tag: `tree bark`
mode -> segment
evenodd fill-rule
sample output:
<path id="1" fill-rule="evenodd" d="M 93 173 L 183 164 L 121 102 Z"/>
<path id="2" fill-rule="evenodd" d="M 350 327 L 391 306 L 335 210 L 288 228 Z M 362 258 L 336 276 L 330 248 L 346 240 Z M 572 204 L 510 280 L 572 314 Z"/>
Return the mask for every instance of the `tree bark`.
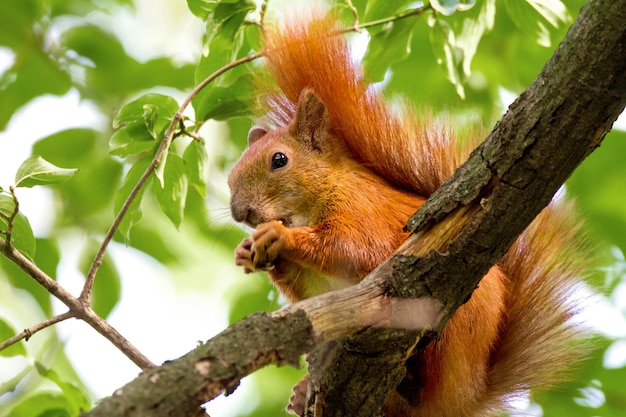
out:
<path id="1" fill-rule="evenodd" d="M 310 409 L 323 416 L 379 416 L 383 401 L 402 379 L 406 354 L 422 336 L 418 348 L 443 328 L 456 309 L 469 297 L 481 278 L 504 254 L 516 238 L 548 203 L 554 194 L 579 164 L 599 145 L 626 104 L 626 0 L 592 0 L 586 5 L 558 48 L 535 81 L 514 103 L 486 140 L 457 172 L 436 192 L 410 221 L 408 226 L 414 233 L 397 253 L 356 286 L 303 301 L 269 315 L 254 315 L 232 326 L 216 337 L 183 357 L 143 374 L 99 403 L 87 416 L 146 416 L 195 415 L 201 404 L 224 392 L 233 391 L 242 377 L 269 363 L 297 365 L 299 355 L 311 352 L 311 386 Z M 459 234 L 447 239 L 432 239 L 437 228 L 460 217 L 469 218 Z M 404 310 L 412 310 L 410 323 L 393 322 Z"/>

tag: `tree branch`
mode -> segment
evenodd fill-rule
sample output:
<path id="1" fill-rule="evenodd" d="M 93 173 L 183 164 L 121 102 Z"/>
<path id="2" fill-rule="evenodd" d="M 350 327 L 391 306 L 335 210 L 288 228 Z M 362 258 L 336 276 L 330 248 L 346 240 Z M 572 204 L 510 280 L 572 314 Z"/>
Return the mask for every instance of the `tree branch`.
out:
<path id="1" fill-rule="evenodd" d="M 69 312 L 56 318 L 63 317 L 66 319 L 65 314 L 82 319 L 111 342 L 139 367 L 144 370 L 156 367 L 153 363 L 139 351 L 113 327 L 107 322 L 93 311 L 89 304 L 83 302 L 71 294 L 21 253 L 4 239 L 0 238 L 0 252 L 41 285 L 51 294 L 61 301 L 69 308 Z M 5 342 L 3 348 L 21 339 L 16 339 L 11 343 Z M 34 326 L 34 328 L 40 328 L 41 324 Z"/>
<path id="2" fill-rule="evenodd" d="M 69 311 L 62 314 L 52 317 L 29 328 L 24 330 L 21 332 L 1 343 L 0 344 L 0 351 L 1 351 L 23 339 L 26 341 L 35 333 L 60 322 L 69 319 L 75 316 Z"/>
<path id="3" fill-rule="evenodd" d="M 417 336 L 431 336 L 430 329 L 440 331 L 458 306 L 469 297 L 481 278 L 546 204 L 579 163 L 599 145 L 626 103 L 626 0 L 594 0 L 586 6 L 551 59 L 531 87 L 520 96 L 487 139 L 411 220 L 409 225 L 414 234 L 393 257 L 380 266 L 358 285 L 297 303 L 271 315 L 254 315 L 236 324 L 189 354 L 142 375 L 99 404 L 89 415 L 165 416 L 174 408 L 181 415 L 196 410 L 200 404 L 223 391 L 230 392 L 242 377 L 268 363 L 296 365 L 298 356 L 319 345 L 324 355 L 314 354 L 314 366 L 323 361 L 323 367 L 313 366 L 311 377 L 315 389 L 311 401 L 321 415 L 376 416 L 383 401 L 404 375 L 404 353 L 414 346 Z M 460 218 L 468 218 L 460 234 L 434 241 L 435 229 Z M 427 318 L 421 323 L 391 323 L 392 317 Z M 359 333 L 358 337 L 350 338 L 348 348 L 343 345 L 345 338 Z M 385 370 L 376 368 L 384 355 Z M 416 306 L 424 309 L 424 314 L 413 314 Z M 411 315 L 401 314 L 395 309 L 412 311 Z M 338 370 L 330 376 L 325 371 L 333 368 Z"/>

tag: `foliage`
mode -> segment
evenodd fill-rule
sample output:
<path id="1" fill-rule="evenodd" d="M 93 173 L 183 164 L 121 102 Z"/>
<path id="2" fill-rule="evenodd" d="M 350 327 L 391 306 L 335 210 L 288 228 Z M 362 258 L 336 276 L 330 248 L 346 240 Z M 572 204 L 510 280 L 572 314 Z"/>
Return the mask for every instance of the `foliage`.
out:
<path id="1" fill-rule="evenodd" d="M 77 0 L 0 0 L 0 45 L 13 59 L 0 78 L 0 129 L 11 131 L 12 118 L 37 98 L 77 91 L 83 100 L 89 100 L 107 121 L 107 126 L 69 127 L 36 140 L 31 154 L 17 170 L 14 180 L 0 177 L 0 235 L 55 280 L 62 263 L 75 262 L 74 269 L 87 278 L 100 244 L 118 212 L 127 210 L 112 238 L 134 252 L 145 254 L 167 269 L 168 278 L 185 276 L 176 287 L 202 291 L 221 291 L 220 298 L 227 298 L 230 322 L 256 311 L 276 308 L 281 302 L 263 278 L 244 278 L 230 266 L 232 250 L 242 235 L 210 207 L 228 207 L 223 177 L 245 144 L 245 132 L 255 108 L 254 63 L 236 66 L 209 83 L 193 97 L 184 117 L 176 119 L 184 97 L 211 74 L 238 59 L 260 50 L 260 23 L 280 6 L 244 0 L 187 0 L 188 12 L 204 25 L 204 34 L 197 38 L 195 63 L 186 63 L 162 56 L 142 60 L 125 49 L 126 36 L 111 30 L 100 17 L 136 12 L 133 0 L 108 2 Z M 520 93 L 536 77 L 579 10 L 582 0 L 433 0 L 418 10 L 412 1 L 361 0 L 352 2 L 361 23 L 381 21 L 367 29 L 370 37 L 363 59 L 364 71 L 373 82 L 382 81 L 387 95 L 399 95 L 419 106 L 456 114 L 460 123 L 492 123 L 503 110 L 503 96 Z M 0 352 L 0 411 L 0 416 L 75 415 L 93 403 L 89 380 L 98 376 L 76 374 L 77 361 L 64 351 L 64 337 L 53 327 Z M 621 157 L 626 152 L 624 132 L 614 131 L 565 186 L 576 198 L 607 274 L 598 273 L 594 284 L 609 293 L 624 285 L 626 242 L 626 211 L 623 198 L 626 170 Z M 606 350 L 619 340 L 604 339 L 577 380 L 560 391 L 536 397 L 547 415 L 622 415 L 624 410 L 620 383 L 626 368 L 608 369 L 601 364 Z M 0 285 L 8 300 L 0 311 L 0 342 L 16 334 L 16 327 L 29 327 L 55 314 L 51 295 L 7 259 L 0 256 Z M 92 308 L 105 319 L 119 307 L 128 272 L 117 256 L 105 255 L 94 284 Z M 290 388 L 302 372 L 269 369 L 251 379 L 264 401 L 253 409 L 238 409 L 240 415 L 281 415 Z M 53 219 L 48 230 L 34 232 L 20 200 L 25 187 L 50 189 L 53 205 L 38 207 Z M 356 16 L 346 3 L 336 2 L 348 28 Z M 11 152 L 11 143 L 0 141 L 0 153 Z M 231 285 L 219 281 L 219 276 L 233 276 Z M 196 340 L 210 337 L 201 329 L 197 329 Z M 595 405 L 589 393 L 605 398 Z M 79 240 L 79 257 L 70 255 Z M 266 389 L 280 385 L 280 395 Z M 155 336 L 156 343 L 166 343 L 168 338 Z M 176 321 L 188 319 L 169 311 Z M 152 2 L 150 8 L 164 7 L 162 2 Z M 143 187 L 136 186 L 145 175 Z"/>

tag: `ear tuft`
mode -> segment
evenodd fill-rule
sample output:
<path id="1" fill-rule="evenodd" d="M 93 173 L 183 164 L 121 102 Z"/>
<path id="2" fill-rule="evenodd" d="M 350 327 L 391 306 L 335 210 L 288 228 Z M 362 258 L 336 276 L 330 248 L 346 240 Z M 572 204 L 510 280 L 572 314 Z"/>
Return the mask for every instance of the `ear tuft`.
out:
<path id="1" fill-rule="evenodd" d="M 259 126 L 254 126 L 249 130 L 248 135 L 248 146 L 250 146 L 255 142 L 261 138 L 269 132 L 265 129 Z"/>
<path id="2" fill-rule="evenodd" d="M 319 97 L 310 89 L 304 89 L 301 94 L 298 102 L 295 119 L 291 130 L 295 137 L 316 149 L 321 148 L 329 123 L 325 105 Z"/>

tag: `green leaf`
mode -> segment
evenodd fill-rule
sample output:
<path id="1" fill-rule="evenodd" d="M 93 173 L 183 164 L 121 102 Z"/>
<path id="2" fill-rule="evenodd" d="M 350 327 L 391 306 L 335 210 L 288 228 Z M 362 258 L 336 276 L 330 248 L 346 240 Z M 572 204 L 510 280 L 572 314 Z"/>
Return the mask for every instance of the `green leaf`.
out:
<path id="1" fill-rule="evenodd" d="M 114 210 L 116 215 L 120 210 L 134 188 L 150 164 L 152 160 L 151 156 L 147 156 L 134 163 L 128 172 L 122 186 L 115 196 Z M 148 178 L 145 185 L 139 191 L 130 205 L 121 222 L 118 229 L 127 241 L 128 240 L 130 230 L 134 224 L 140 221 L 142 216 L 141 205 L 141 200 L 146 189 L 150 184 L 151 178 Z"/>
<path id="2" fill-rule="evenodd" d="M 431 44 L 438 63 L 446 69 L 447 77 L 455 87 L 458 94 L 461 98 L 465 97 L 464 84 L 469 77 L 471 72 L 470 65 L 476 53 L 478 45 L 484 34 L 493 28 L 495 17 L 495 0 L 485 0 L 480 9 L 474 9 L 461 15 L 456 15 L 457 19 L 453 19 L 454 26 L 439 16 L 435 15 L 429 16 L 429 20 Z"/>
<path id="3" fill-rule="evenodd" d="M 69 406 L 70 415 L 78 415 L 83 411 L 88 411 L 90 407 L 90 402 L 86 396 L 76 385 L 62 380 L 54 370 L 45 368 L 42 364 L 36 361 L 35 366 L 40 375 L 55 383 L 62 391 L 63 395 Z"/>
<path id="4" fill-rule="evenodd" d="M 257 25 L 248 25 L 245 29 L 245 39 L 252 49 L 256 51 L 261 51 L 263 48 L 263 36 L 262 29 Z"/>
<path id="5" fill-rule="evenodd" d="M 6 357 L 21 356 L 26 356 L 26 349 L 23 340 L 21 340 L 16 343 L 5 349 L 0 351 L 0 356 Z M 17 333 L 13 327 L 7 322 L 0 317 L 0 341 L 4 341 L 16 335 Z"/>
<path id="6" fill-rule="evenodd" d="M 158 143 L 148 129 L 144 121 L 133 121 L 128 123 L 123 127 L 117 130 L 112 136 L 109 142 L 109 153 L 123 158 L 132 155 L 136 155 L 150 151 L 157 146 Z"/>
<path id="7" fill-rule="evenodd" d="M 254 76 L 248 73 L 245 73 L 239 77 L 230 86 L 220 86 L 213 84 L 206 87 L 196 98 L 193 103 L 196 114 L 197 121 L 204 121 L 209 119 L 222 120 L 227 120 L 233 118 L 250 116 L 256 102 L 256 97 L 255 90 L 252 85 Z"/>
<path id="8" fill-rule="evenodd" d="M 230 42 L 232 49 L 233 42 L 239 32 L 248 13 L 256 9 L 256 3 L 246 0 L 231 2 L 219 2 L 212 11 L 211 13 L 207 14 L 206 21 L 206 30 L 204 42 L 208 52 L 212 43 L 216 40 L 227 43 Z"/>
<path id="9" fill-rule="evenodd" d="M 159 143 L 154 139 L 161 139 L 162 133 L 169 125 L 173 117 L 178 110 L 178 103 L 171 97 L 159 94 L 146 94 L 127 104 L 120 110 L 114 119 L 113 126 L 119 129 L 111 136 L 109 151 L 112 154 L 123 157 L 140 154 L 151 150 Z"/>
<path id="10" fill-rule="evenodd" d="M 72 407 L 67 399 L 63 395 L 55 393 L 41 393 L 25 398 L 25 400 L 11 409 L 8 415 L 12 417 L 74 417 L 78 414 L 72 414 Z"/>
<path id="11" fill-rule="evenodd" d="M 183 159 L 177 155 L 172 153 L 168 155 L 167 162 L 164 168 L 163 184 L 163 188 L 158 181 L 153 181 L 153 189 L 159 206 L 163 212 L 172 222 L 178 228 L 183 218 L 188 186 L 188 179 Z"/>
<path id="12" fill-rule="evenodd" d="M 76 52 L 77 56 L 72 59 L 69 54 L 66 54 L 72 65 L 82 70 L 85 78 L 85 88 L 81 89 L 81 97 L 96 101 L 107 114 L 112 104 L 116 104 L 140 92 L 152 89 L 156 86 L 172 87 L 181 90 L 185 90 L 193 86 L 193 73 L 195 66 L 191 64 L 183 65 L 174 64 L 170 58 L 158 58 L 143 62 L 138 61 L 126 53 L 124 47 L 118 38 L 101 27 L 86 24 L 81 26 L 74 25 L 61 34 L 61 45 Z"/>
<path id="13" fill-rule="evenodd" d="M 208 156 L 204 145 L 198 141 L 193 140 L 187 147 L 183 155 L 183 160 L 185 164 L 187 174 L 189 181 L 189 185 L 193 187 L 203 198 L 206 197 L 207 187 L 205 178 L 208 167 Z"/>
<path id="14" fill-rule="evenodd" d="M 11 238 L 12 245 L 28 258 L 32 260 L 34 257 L 36 247 L 36 243 L 32 229 L 28 220 L 22 213 L 18 212 L 17 216 L 13 220 L 13 224 Z M 8 220 L 12 215 L 15 205 L 12 197 L 5 194 L 0 194 L 0 213 L 3 213 L 0 217 L 0 236 L 6 239 L 6 233 L 8 230 Z"/>
<path id="15" fill-rule="evenodd" d="M 463 51 L 456 46 L 456 37 L 450 25 L 445 21 L 436 17 L 430 16 L 428 22 L 431 28 L 430 35 L 432 48 L 438 64 L 445 67 L 448 79 L 452 82 L 461 98 L 465 95 L 463 86 L 464 76 L 462 64 L 463 60 Z"/>
<path id="16" fill-rule="evenodd" d="M 366 9 L 363 19 L 364 22 L 372 21 L 388 17 L 392 15 L 397 14 L 410 4 L 415 2 L 412 0 L 398 0 L 391 2 L 388 0 L 371 0 L 367 2 Z"/>
<path id="17" fill-rule="evenodd" d="M 26 41 L 23 48 L 15 49 L 16 56 L 14 65 L 0 76 L 0 91 L 2 91 L 2 105 L 0 105 L 0 130 L 4 130 L 15 111 L 35 98 L 45 94 L 64 95 L 72 86 L 70 76 L 45 52 L 34 46 L 37 42 Z M 1 32 L 7 32 L 6 28 L 0 22 Z M 26 39 L 31 39 L 37 35 L 29 33 Z M 4 15 L 5 9 L 0 8 L 0 15 Z M 12 9 L 15 5 L 11 3 L 7 8 Z"/>
<path id="18" fill-rule="evenodd" d="M 552 43 L 550 35 L 550 27 L 557 28 L 571 22 L 571 17 L 565 5 L 559 0 L 506 0 L 505 5 L 509 15 L 517 27 L 533 39 L 538 44 L 545 47 L 550 47 Z"/>
<path id="19" fill-rule="evenodd" d="M 66 181 L 76 173 L 77 169 L 71 169 L 61 168 L 54 165 L 37 155 L 33 155 L 23 162 L 17 171 L 15 178 L 15 187 L 31 187 L 37 185 L 47 185 L 60 183 Z"/>
<path id="20" fill-rule="evenodd" d="M 203 20 L 207 19 L 210 13 L 212 13 L 216 6 L 220 3 L 235 3 L 239 0 L 222 0 L 218 1 L 214 0 L 187 0 L 187 4 L 190 11 L 196 16 Z"/>
<path id="21" fill-rule="evenodd" d="M 198 83 L 220 68 L 236 59 L 245 40 L 245 28 L 248 26 L 243 24 L 245 18 L 250 11 L 255 9 L 255 5 L 247 0 L 234 3 L 219 3 L 208 17 L 206 25 L 206 33 L 203 42 L 203 53 L 199 64 L 196 68 L 195 77 L 195 82 Z M 226 77 L 220 76 L 217 83 Z"/>
<path id="22" fill-rule="evenodd" d="M 373 82 L 382 81 L 389 67 L 395 62 L 401 61 L 407 58 L 410 54 L 410 46 L 412 31 L 417 21 L 416 19 L 401 19 L 385 26 L 384 28 L 373 35 L 370 41 L 365 55 L 363 59 L 363 65 L 367 74 Z"/>
<path id="23" fill-rule="evenodd" d="M 431 0 L 430 3 L 434 10 L 448 17 L 458 11 L 465 11 L 470 9 L 475 5 L 475 0 Z"/>
<path id="24" fill-rule="evenodd" d="M 128 123 L 135 122 L 140 120 L 145 121 L 147 127 L 152 131 L 158 132 L 164 128 L 174 116 L 178 109 L 178 103 L 171 97 L 160 94 L 150 93 L 137 98 L 120 109 L 113 121 L 113 127 L 116 129 Z"/>
<path id="25" fill-rule="evenodd" d="M 99 227 L 93 221 L 105 210 L 109 211 L 116 191 L 119 185 L 123 167 L 119 158 L 112 158 L 106 151 L 105 135 L 91 129 L 75 128 L 57 132 L 38 141 L 33 145 L 32 153 L 40 155 L 45 159 L 58 166 L 70 166 L 80 169 L 72 180 L 54 188 L 60 198 L 57 202 L 61 204 L 57 213 L 62 217 L 58 220 L 60 224 L 74 223 L 89 224 L 95 228 Z M 149 141 L 154 144 L 154 140 Z"/>
<path id="26" fill-rule="evenodd" d="M 484 34 L 492 30 L 494 26 L 496 10 L 495 0 L 485 0 L 479 10 L 475 9 L 467 13 L 464 13 L 460 23 L 460 29 L 457 33 L 456 40 L 456 46 L 463 51 L 461 64 L 462 66 L 462 77 L 463 83 L 470 76 L 471 72 L 470 66 L 473 58 L 475 55 L 479 44 Z"/>
<path id="27" fill-rule="evenodd" d="M 120 277 L 112 258 L 106 253 L 95 278 L 92 295 L 92 309 L 105 320 L 119 301 L 121 293 L 121 286 Z M 79 268 L 82 273 L 86 277 L 91 267 L 92 262 L 99 248 L 99 242 L 91 239 L 85 246 L 79 262 Z"/>
<path id="28" fill-rule="evenodd" d="M 100 152 L 96 148 L 97 141 L 100 133 L 94 129 L 84 128 L 72 128 L 60 131 L 40 139 L 33 144 L 32 153 L 42 157 L 53 164 L 61 166 L 73 166 L 79 168 L 87 167 L 91 164 L 90 155 L 93 152 Z"/>
<path id="29" fill-rule="evenodd" d="M 103 262 L 98 271 L 94 284 L 92 296 L 92 307 L 95 312 L 103 318 L 107 318 L 120 299 L 121 293 L 121 283 L 119 274 L 111 257 L 105 255 Z"/>
<path id="30" fill-rule="evenodd" d="M 0 8 L 4 11 L 0 15 L 0 23 L 3 30 L 0 33 L 0 44 L 15 48 L 20 47 L 27 43 L 27 37 L 36 21 L 43 15 L 44 9 L 43 5 L 39 2 L 31 1 L 20 1 L 18 4 L 10 0 L 0 0 Z"/>

